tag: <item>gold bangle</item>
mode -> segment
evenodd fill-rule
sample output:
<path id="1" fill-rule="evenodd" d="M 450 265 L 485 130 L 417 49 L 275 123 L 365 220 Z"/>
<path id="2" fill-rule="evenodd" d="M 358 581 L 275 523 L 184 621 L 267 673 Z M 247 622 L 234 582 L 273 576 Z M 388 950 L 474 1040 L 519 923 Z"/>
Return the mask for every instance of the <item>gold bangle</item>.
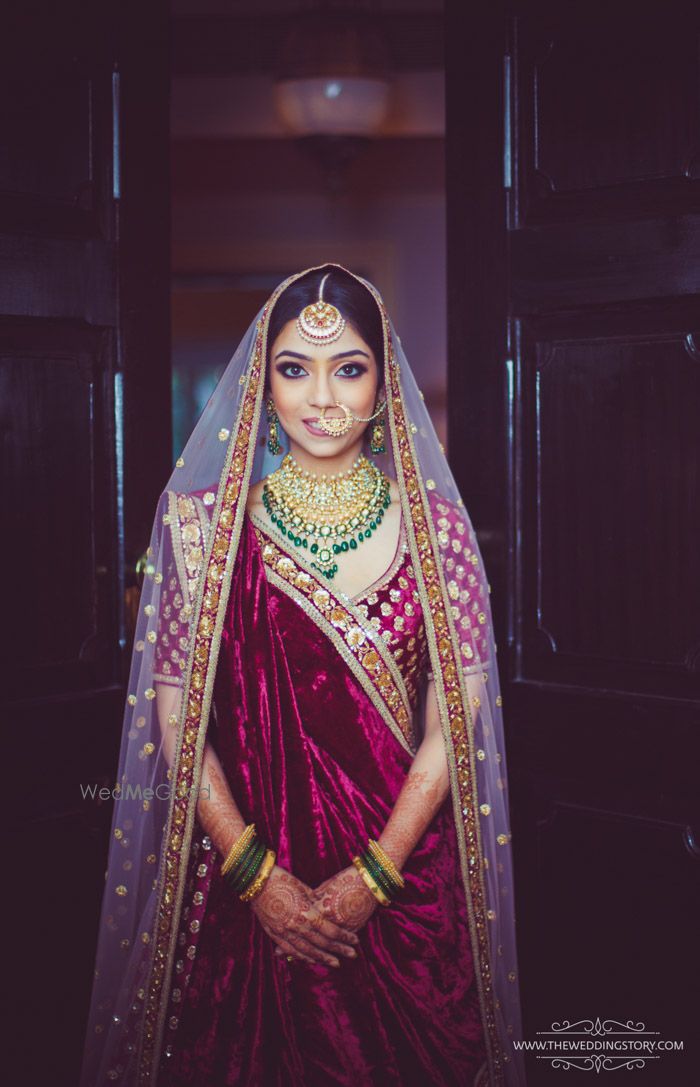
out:
<path id="1" fill-rule="evenodd" d="M 405 886 L 405 882 L 400 872 L 395 864 L 376 840 L 369 838 L 368 847 L 370 851 L 375 857 L 380 865 L 386 870 L 388 874 L 401 889 Z"/>
<path id="2" fill-rule="evenodd" d="M 222 872 L 228 871 L 242 852 L 245 846 L 255 832 L 255 823 L 251 823 L 245 827 L 243 832 L 233 843 L 222 865 Z"/>
<path id="3" fill-rule="evenodd" d="M 243 893 L 239 895 L 240 900 L 245 902 L 252 901 L 261 891 L 275 864 L 276 858 L 276 853 L 273 849 L 268 849 L 263 860 L 258 873 L 252 883 Z"/>
<path id="4" fill-rule="evenodd" d="M 221 874 L 224 875 L 231 869 L 255 831 L 255 822 L 247 825 L 241 835 L 236 840 L 231 847 L 221 867 Z"/>
<path id="5" fill-rule="evenodd" d="M 391 904 L 391 901 L 377 884 L 370 873 L 362 862 L 360 856 L 358 855 L 352 858 L 354 864 L 368 888 L 381 904 L 387 906 Z"/>

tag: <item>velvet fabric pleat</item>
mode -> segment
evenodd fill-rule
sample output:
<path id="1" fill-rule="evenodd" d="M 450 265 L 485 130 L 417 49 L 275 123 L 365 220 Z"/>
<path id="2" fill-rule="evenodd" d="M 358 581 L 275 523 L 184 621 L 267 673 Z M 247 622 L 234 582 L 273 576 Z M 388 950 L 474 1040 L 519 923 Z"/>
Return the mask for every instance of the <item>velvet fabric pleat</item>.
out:
<path id="1" fill-rule="evenodd" d="M 452 799 L 448 797 L 404 867 L 405 888 L 388 907 L 379 906 L 359 934 L 358 959 L 341 958 L 340 968 L 294 961 L 273 954 L 275 945 L 247 906 L 221 881 L 218 861 L 212 870 L 188 984 L 182 996 L 177 1028 L 167 1039 L 171 1055 L 164 1058 L 158 1087 L 224 1087 L 463 1087 L 472 1083 L 484 1060 L 483 1035 L 470 946 L 466 898 L 460 872 Z M 244 517 L 218 660 L 214 697 L 216 715 L 209 732 L 242 815 L 277 852 L 277 862 L 313 888 L 348 865 L 370 836 L 379 838 L 413 760 L 389 728 L 334 644 L 295 600 L 267 580 L 260 546 L 251 520 Z"/>

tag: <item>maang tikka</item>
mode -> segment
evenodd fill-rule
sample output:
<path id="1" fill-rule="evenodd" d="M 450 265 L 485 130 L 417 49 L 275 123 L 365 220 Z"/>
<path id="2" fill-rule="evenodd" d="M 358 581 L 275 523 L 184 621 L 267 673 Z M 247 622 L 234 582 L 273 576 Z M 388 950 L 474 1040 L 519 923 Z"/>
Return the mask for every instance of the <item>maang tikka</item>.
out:
<path id="1" fill-rule="evenodd" d="M 316 345 L 322 345 L 333 342 L 343 334 L 347 323 L 337 308 L 330 303 L 323 300 L 323 290 L 325 282 L 330 273 L 326 273 L 320 283 L 318 300 L 305 306 L 296 321 L 296 327 L 299 334 L 304 340 Z"/>

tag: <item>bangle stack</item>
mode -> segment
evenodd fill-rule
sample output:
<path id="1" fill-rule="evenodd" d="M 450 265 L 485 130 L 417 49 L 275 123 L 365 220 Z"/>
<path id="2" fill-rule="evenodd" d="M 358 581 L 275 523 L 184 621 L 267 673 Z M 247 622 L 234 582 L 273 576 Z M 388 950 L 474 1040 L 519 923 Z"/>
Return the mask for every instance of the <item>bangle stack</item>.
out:
<path id="1" fill-rule="evenodd" d="M 221 874 L 228 885 L 238 894 L 241 901 L 248 902 L 253 900 L 261 891 L 275 864 L 276 852 L 267 846 L 258 836 L 255 829 L 255 823 L 247 825 L 240 837 L 234 842 L 221 867 Z"/>
<path id="2" fill-rule="evenodd" d="M 367 847 L 364 851 L 352 858 L 354 864 L 367 886 L 381 904 L 386 906 L 390 905 L 392 899 L 405 885 L 404 879 L 391 859 L 376 841 L 370 838 Z"/>

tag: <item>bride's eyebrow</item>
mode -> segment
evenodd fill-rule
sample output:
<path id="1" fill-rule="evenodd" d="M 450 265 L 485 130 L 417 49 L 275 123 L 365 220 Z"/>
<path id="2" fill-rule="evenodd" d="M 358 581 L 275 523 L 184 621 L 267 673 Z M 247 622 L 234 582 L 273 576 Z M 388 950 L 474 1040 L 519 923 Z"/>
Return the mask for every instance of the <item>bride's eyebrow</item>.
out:
<path id="1" fill-rule="evenodd" d="M 363 355 L 369 359 L 369 354 L 361 349 L 353 349 L 331 356 L 329 361 L 334 362 L 344 358 L 359 355 Z M 313 361 L 311 358 L 300 353 L 290 350 L 281 350 L 275 357 L 275 361 L 283 356 L 289 356 L 300 360 L 309 362 Z"/>

